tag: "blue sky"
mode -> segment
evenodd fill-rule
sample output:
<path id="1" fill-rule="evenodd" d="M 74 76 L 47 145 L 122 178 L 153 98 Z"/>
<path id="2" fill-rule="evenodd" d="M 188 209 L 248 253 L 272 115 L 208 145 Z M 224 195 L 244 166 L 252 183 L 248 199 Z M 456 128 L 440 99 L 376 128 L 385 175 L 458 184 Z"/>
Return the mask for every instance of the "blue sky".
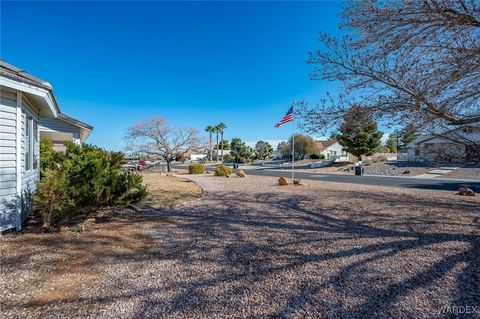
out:
<path id="1" fill-rule="evenodd" d="M 329 90 L 335 90 L 335 83 L 308 80 L 312 67 L 306 64 L 307 53 L 319 48 L 318 31 L 336 33 L 342 3 L 337 1 L 301 2 L 19 2 L 1 1 L 1 58 L 6 61 L 50 82 L 63 112 L 95 126 L 88 142 L 113 150 L 121 150 L 124 146 L 123 137 L 129 126 L 140 120 L 153 116 L 164 116 L 171 125 L 195 127 L 202 131 L 208 124 L 227 123 L 226 138 L 238 137 L 251 142 L 261 139 L 275 141 L 285 139 L 292 133 L 290 124 L 277 129 L 273 126 L 283 115 L 295 99 L 315 103 Z"/>

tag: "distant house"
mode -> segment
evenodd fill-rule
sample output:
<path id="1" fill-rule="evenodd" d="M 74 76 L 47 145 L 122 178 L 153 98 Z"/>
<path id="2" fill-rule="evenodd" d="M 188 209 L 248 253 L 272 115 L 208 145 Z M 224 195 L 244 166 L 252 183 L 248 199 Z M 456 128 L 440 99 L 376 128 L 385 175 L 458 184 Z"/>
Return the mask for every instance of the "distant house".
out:
<path id="1" fill-rule="evenodd" d="M 89 125 L 62 114 L 53 93 L 51 85 L 47 82 L 31 75 L 24 71 L 3 61 L 0 61 L 0 231 L 15 228 L 19 230 L 24 219 L 30 212 L 32 208 L 31 196 L 36 189 L 39 178 L 39 162 L 41 158 L 39 147 L 39 138 L 43 137 L 53 140 L 57 149 L 61 149 L 61 144 L 66 141 L 81 143 L 87 138 L 93 128 Z"/>
<path id="2" fill-rule="evenodd" d="M 433 161 L 456 162 L 480 162 L 480 125 L 466 126 L 457 128 L 439 136 L 427 135 L 421 135 L 406 146 L 406 153 L 401 157 L 410 161 Z M 462 141 L 470 141 L 467 143 L 458 143 Z"/>
<path id="3" fill-rule="evenodd" d="M 325 157 L 325 159 L 330 160 L 336 162 L 345 162 L 354 160 L 354 156 L 344 150 L 344 148 L 339 142 L 334 139 L 327 140 L 319 140 L 315 142 L 320 153 L 322 153 Z"/>
<path id="4" fill-rule="evenodd" d="M 221 156 L 222 152 L 222 150 L 220 149 L 216 150 L 218 149 L 214 149 L 212 150 L 212 154 L 215 158 L 217 152 L 219 157 Z M 232 154 L 231 153 L 231 151 L 229 150 L 223 150 L 223 154 L 224 156 Z"/>
<path id="5" fill-rule="evenodd" d="M 201 161 L 207 158 L 207 155 L 205 154 L 192 154 L 189 156 L 189 160 L 193 162 L 196 161 Z"/>
<path id="6" fill-rule="evenodd" d="M 207 158 L 208 155 L 207 154 L 194 151 L 190 151 L 186 152 L 183 152 L 182 154 L 187 160 L 192 162 L 201 161 Z"/>

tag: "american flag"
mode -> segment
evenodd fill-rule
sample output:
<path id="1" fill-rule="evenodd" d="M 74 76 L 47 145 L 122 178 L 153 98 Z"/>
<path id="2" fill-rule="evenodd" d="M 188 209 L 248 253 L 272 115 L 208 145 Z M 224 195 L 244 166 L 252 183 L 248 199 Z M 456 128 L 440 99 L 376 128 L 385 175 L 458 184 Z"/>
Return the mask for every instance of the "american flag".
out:
<path id="1" fill-rule="evenodd" d="M 275 127 L 279 127 L 284 124 L 288 122 L 293 121 L 294 118 L 293 105 L 286 114 L 283 119 L 279 121 L 275 126 Z"/>

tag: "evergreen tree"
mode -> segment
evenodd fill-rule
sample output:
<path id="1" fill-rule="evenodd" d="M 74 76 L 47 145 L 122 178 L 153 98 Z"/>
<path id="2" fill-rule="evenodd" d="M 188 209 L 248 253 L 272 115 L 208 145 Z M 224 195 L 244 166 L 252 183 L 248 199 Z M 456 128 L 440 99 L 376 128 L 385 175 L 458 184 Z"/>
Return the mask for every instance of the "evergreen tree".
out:
<path id="1" fill-rule="evenodd" d="M 230 145 L 231 147 L 231 154 L 235 163 L 246 163 L 251 162 L 255 154 L 253 148 L 249 146 L 243 141 L 239 138 L 233 138 Z"/>
<path id="2" fill-rule="evenodd" d="M 219 150 L 221 150 L 223 145 L 223 150 L 229 150 L 230 148 L 230 144 L 228 140 L 221 140 L 218 145 L 214 145 L 214 149 Z"/>
<path id="3" fill-rule="evenodd" d="M 339 133 L 335 134 L 335 137 L 341 145 L 345 147 L 346 151 L 361 159 L 362 155 L 366 155 L 367 156 L 372 155 L 380 144 L 383 133 L 378 130 L 376 122 L 372 118 L 368 110 L 361 106 L 357 105 L 353 105 L 350 109 L 344 116 L 344 121 L 339 129 Z"/>
<path id="4" fill-rule="evenodd" d="M 415 125 L 409 124 L 401 131 L 400 136 L 401 148 L 403 148 L 405 147 L 415 139 L 418 135 L 418 133 L 414 126 Z"/>
<path id="5" fill-rule="evenodd" d="M 261 140 L 257 142 L 255 147 L 257 159 L 264 160 L 268 158 L 272 155 L 273 151 L 273 148 L 270 143 L 269 143 Z"/>
<path id="6" fill-rule="evenodd" d="M 388 137 L 385 144 L 387 148 L 388 148 L 390 153 L 396 153 L 397 151 L 397 134 L 395 133 L 390 133 Z"/>

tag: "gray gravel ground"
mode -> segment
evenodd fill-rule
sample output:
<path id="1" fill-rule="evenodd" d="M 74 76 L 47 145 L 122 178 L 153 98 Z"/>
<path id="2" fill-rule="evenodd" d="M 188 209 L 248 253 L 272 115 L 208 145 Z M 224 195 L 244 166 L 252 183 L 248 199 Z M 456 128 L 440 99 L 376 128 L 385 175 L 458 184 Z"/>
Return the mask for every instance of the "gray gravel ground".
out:
<path id="1" fill-rule="evenodd" d="M 402 163 L 390 162 L 391 163 L 383 162 L 376 162 L 378 163 L 373 163 L 369 166 L 364 166 L 366 176 L 367 175 L 395 176 L 414 176 L 427 173 L 428 171 L 434 169 L 425 166 L 419 163 L 408 163 L 400 162 Z"/>
<path id="2" fill-rule="evenodd" d="M 464 179 L 468 179 L 480 181 L 480 165 L 475 166 L 477 167 L 465 167 L 459 168 L 451 172 L 441 176 L 443 177 L 441 178 L 447 178 Z"/>
<path id="3" fill-rule="evenodd" d="M 6 318 L 86 318 L 394 318 L 430 318 L 453 317 L 446 307 L 461 306 L 479 307 L 475 312 L 458 316 L 462 318 L 480 318 L 480 312 L 480 197 L 461 197 L 448 192 L 423 191 L 328 183 L 284 188 L 276 186 L 276 179 L 263 177 L 232 178 L 228 179 L 210 176 L 192 176 L 207 191 L 203 198 L 169 211 L 137 213 L 136 219 L 129 218 L 132 212 L 126 212 L 126 217 L 116 223 L 110 235 L 78 232 L 62 233 L 59 242 L 44 236 L 33 245 L 25 243 L 21 236 L 7 236 L 1 240 L 3 288 L 1 294 L 2 316 Z M 132 236 L 121 235 L 128 227 L 138 229 Z M 64 268 L 66 262 L 79 268 L 75 273 Z"/>

